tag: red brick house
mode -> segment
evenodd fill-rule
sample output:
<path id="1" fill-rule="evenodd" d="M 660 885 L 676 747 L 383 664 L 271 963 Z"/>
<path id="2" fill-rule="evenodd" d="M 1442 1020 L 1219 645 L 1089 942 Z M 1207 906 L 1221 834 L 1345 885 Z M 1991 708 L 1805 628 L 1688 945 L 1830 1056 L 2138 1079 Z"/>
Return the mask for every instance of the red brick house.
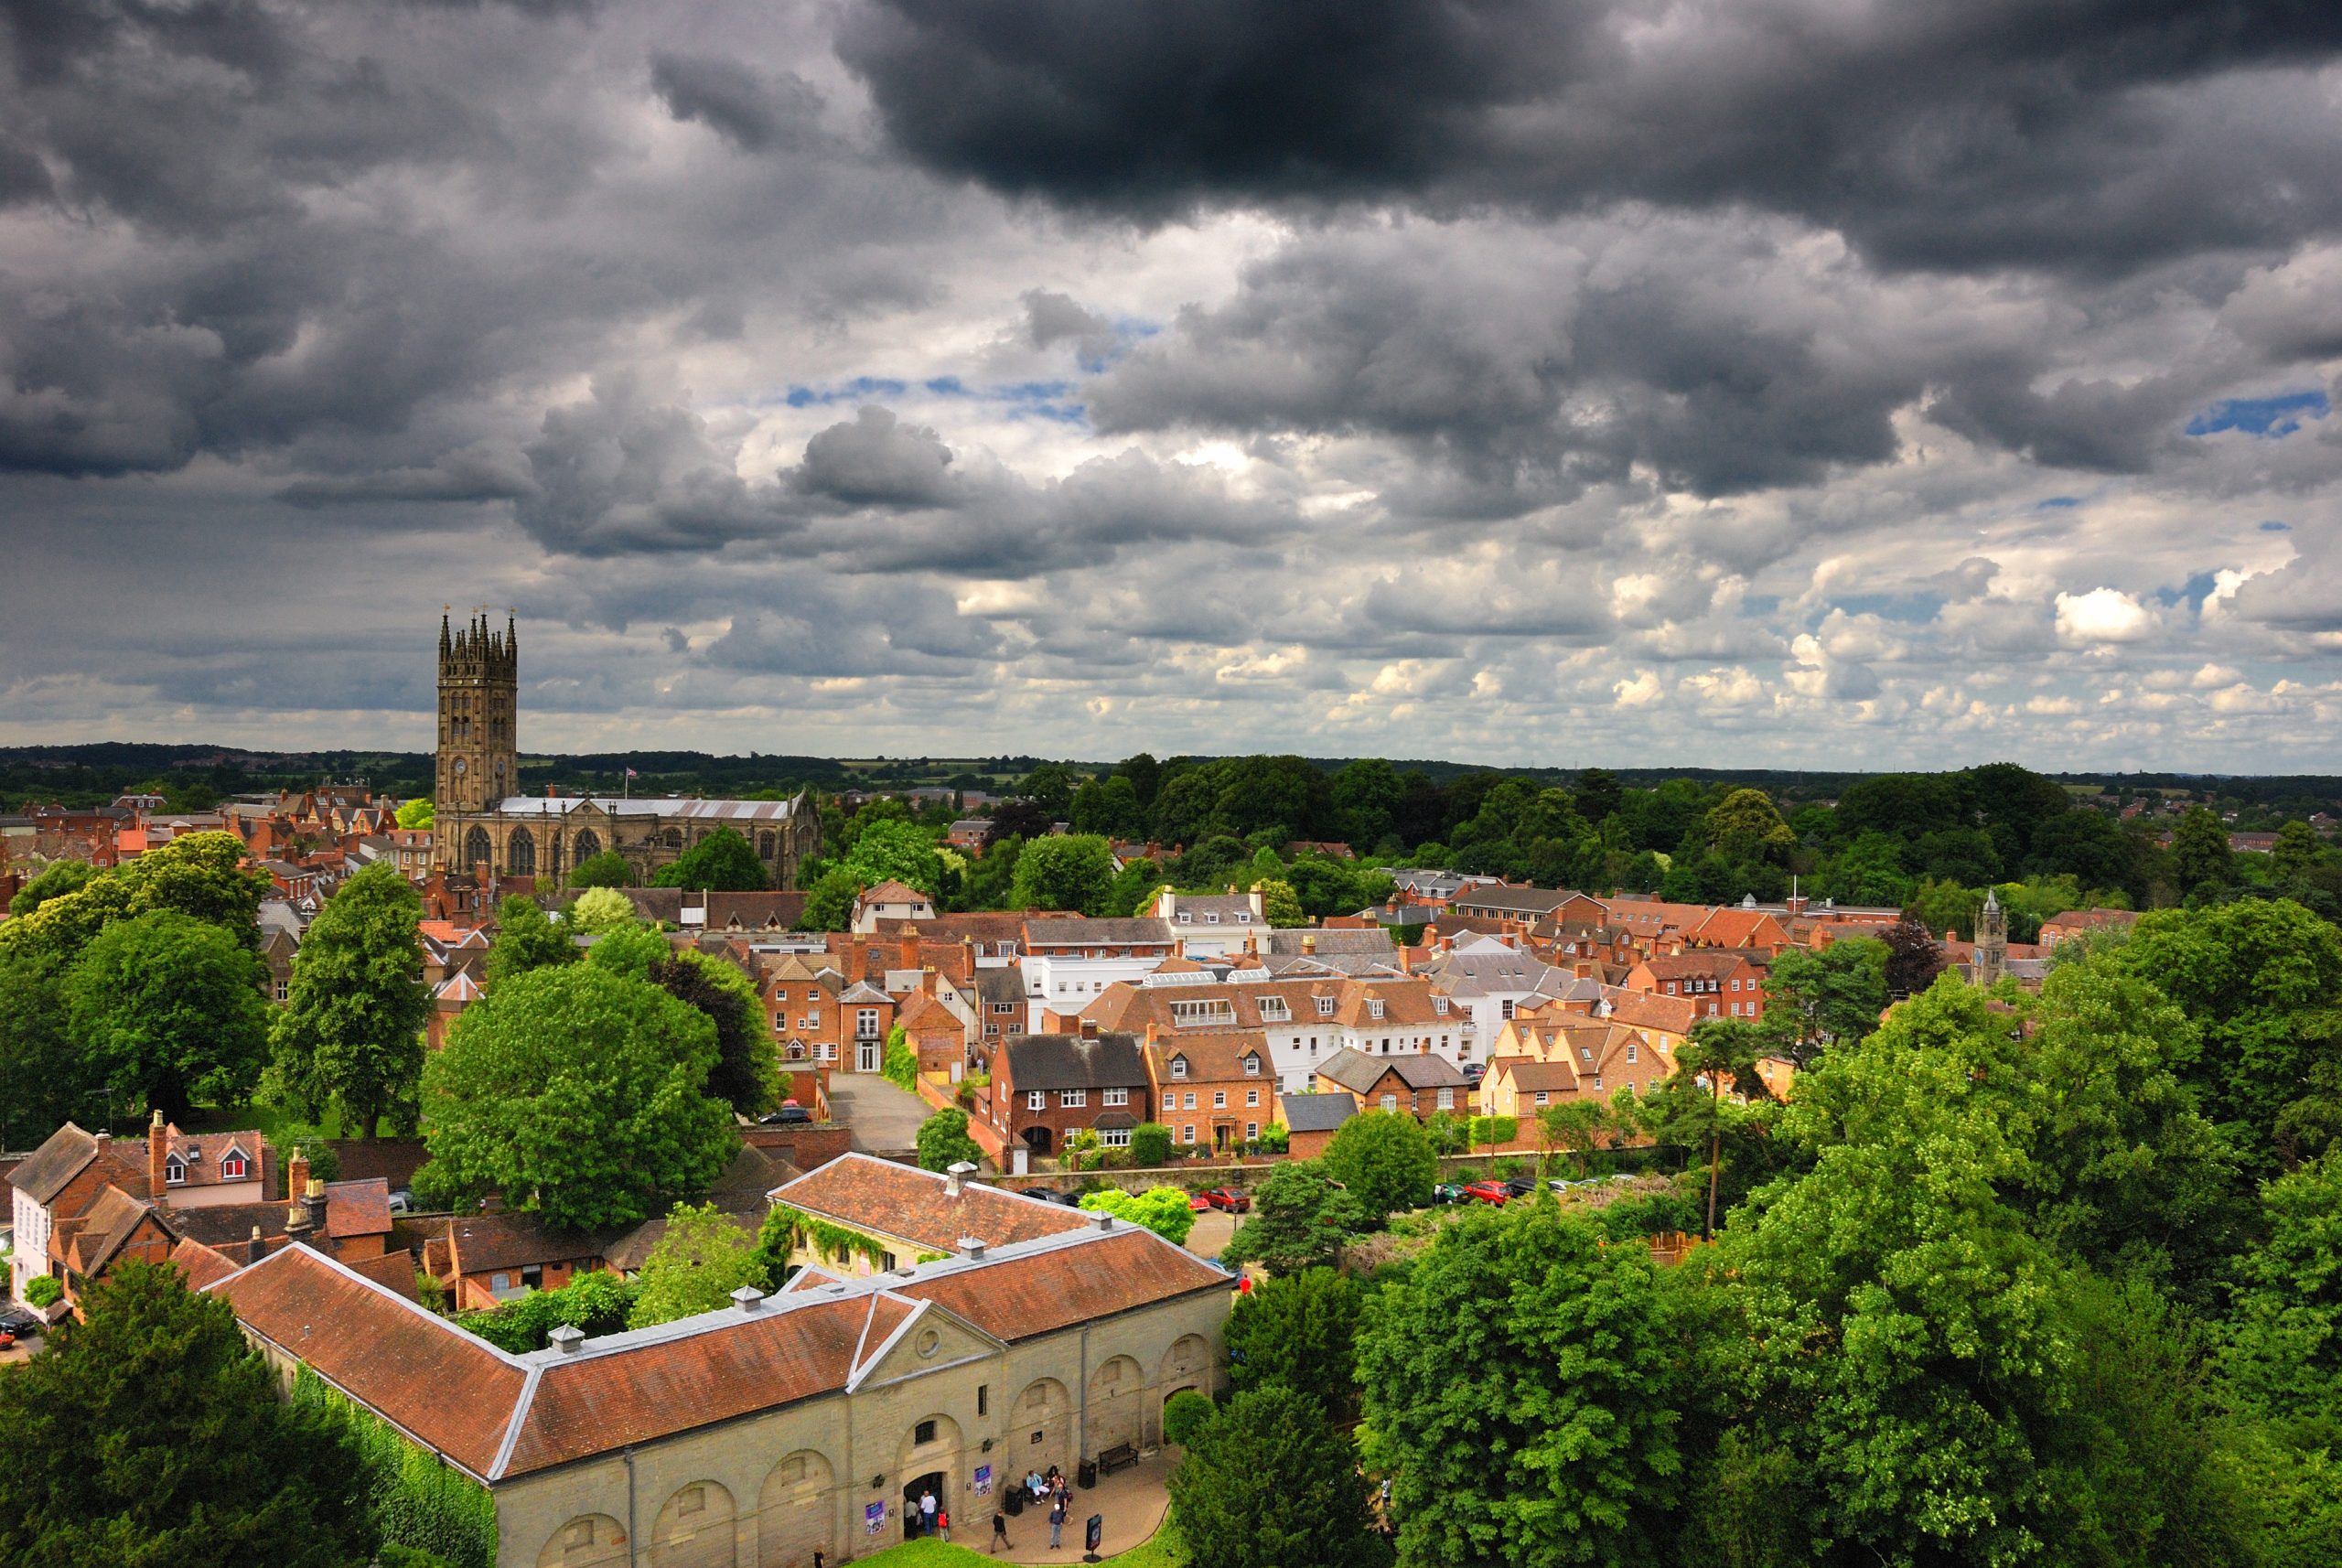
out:
<path id="1" fill-rule="evenodd" d="M 1077 1034 L 1007 1035 L 991 1054 L 991 1085 L 978 1095 L 978 1111 L 1007 1147 L 1020 1144 L 1037 1155 L 1056 1155 L 1075 1131 L 1094 1130 L 1106 1146 L 1127 1147 L 1132 1129 L 1151 1117 L 1151 1081 L 1138 1036 L 1101 1030 L 1086 1019 Z"/>
<path id="2" fill-rule="evenodd" d="M 1754 948 L 1686 948 L 1646 957 L 1629 968 L 1620 983 L 1628 990 L 1691 999 L 1699 1018 L 1724 1016 L 1753 1019 L 1762 1015 L 1764 1002 L 1763 983 L 1768 968 L 1768 954 Z"/>
<path id="3" fill-rule="evenodd" d="M 1187 1034 L 1158 1039 L 1151 1029 L 1144 1051 L 1157 1109 L 1156 1119 L 1169 1127 L 1176 1144 L 1205 1145 L 1219 1150 L 1257 1140 L 1265 1127 L 1278 1121 L 1276 1078 L 1269 1064 L 1267 1048 L 1257 1034 Z"/>
<path id="4" fill-rule="evenodd" d="M 1424 1051 L 1390 1057 L 1371 1056 L 1346 1047 L 1318 1066 L 1316 1074 L 1316 1092 L 1349 1094 L 1360 1111 L 1402 1111 L 1422 1120 L 1441 1110 L 1460 1115 L 1467 1111 L 1468 1082 L 1456 1064 Z"/>

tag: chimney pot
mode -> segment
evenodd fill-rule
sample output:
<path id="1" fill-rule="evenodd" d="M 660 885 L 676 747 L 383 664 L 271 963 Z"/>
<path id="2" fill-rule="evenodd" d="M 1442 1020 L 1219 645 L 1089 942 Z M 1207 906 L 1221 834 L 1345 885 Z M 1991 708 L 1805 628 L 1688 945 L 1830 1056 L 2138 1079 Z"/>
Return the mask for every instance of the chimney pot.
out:
<path id="1" fill-rule="evenodd" d="M 966 1178 L 978 1173 L 979 1167 L 972 1162 L 959 1161 L 947 1167 L 945 1191 L 947 1197 L 955 1197 L 961 1196 Z"/>
<path id="2" fill-rule="evenodd" d="M 1099 1023 L 1094 1017 L 1083 1016 L 1079 1021 L 1080 1038 L 1093 1040 L 1099 1037 Z"/>
<path id="3" fill-rule="evenodd" d="M 981 1261 L 985 1255 L 986 1243 L 983 1239 L 972 1237 L 962 1237 L 958 1243 L 961 1251 L 971 1260 Z"/>
<path id="4" fill-rule="evenodd" d="M 549 1343 L 564 1355 L 575 1354 L 586 1337 L 583 1331 L 572 1325 L 563 1324 L 551 1328 L 547 1336 Z"/>
<path id="5" fill-rule="evenodd" d="M 1095 1227 L 1099 1231 L 1111 1231 L 1115 1226 L 1115 1217 L 1110 1212 L 1101 1210 L 1094 1213 L 1092 1217 Z"/>
<path id="6" fill-rule="evenodd" d="M 744 1313 L 752 1313 L 757 1310 L 766 1297 L 767 1293 L 752 1285 L 744 1284 L 728 1294 L 736 1309 Z"/>

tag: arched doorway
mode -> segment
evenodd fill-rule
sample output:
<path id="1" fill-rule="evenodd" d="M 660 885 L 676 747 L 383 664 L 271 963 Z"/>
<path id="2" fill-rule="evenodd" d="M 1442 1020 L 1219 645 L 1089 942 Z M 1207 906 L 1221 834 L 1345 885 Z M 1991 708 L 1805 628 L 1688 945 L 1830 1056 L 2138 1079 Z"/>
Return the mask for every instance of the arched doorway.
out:
<path id="1" fill-rule="evenodd" d="M 553 1532 L 538 1558 L 538 1568 L 612 1568 L 627 1562 L 628 1541 L 621 1521 L 607 1514 L 589 1514 L 572 1519 Z"/>
<path id="2" fill-rule="evenodd" d="M 903 1529 L 906 1539 L 914 1531 L 910 1510 L 916 1507 L 923 1489 L 933 1491 L 939 1509 L 958 1512 L 961 1439 L 958 1424 L 948 1416 L 931 1414 L 912 1423 L 900 1448 L 897 1472 L 903 1479 Z"/>
<path id="3" fill-rule="evenodd" d="M 507 867 L 509 875 L 533 875 L 536 868 L 535 846 L 532 835 L 525 827 L 513 829 L 507 841 Z"/>
<path id="4" fill-rule="evenodd" d="M 1020 1133 L 1022 1140 L 1035 1155 L 1046 1156 L 1050 1153 L 1052 1143 L 1052 1132 L 1047 1126 L 1036 1124 L 1026 1127 Z"/>
<path id="5" fill-rule="evenodd" d="M 1015 1406 L 1009 1440 L 1010 1455 L 1004 1467 L 1010 1484 L 1022 1480 L 1028 1472 L 1045 1475 L 1053 1466 L 1070 1474 L 1075 1467 L 1071 1448 L 1072 1403 L 1066 1386 L 1056 1379 L 1043 1378 L 1026 1386 Z"/>
<path id="6" fill-rule="evenodd" d="M 909 1478 L 903 1488 L 903 1535 L 906 1540 L 926 1532 L 926 1515 L 920 1502 L 923 1496 L 930 1493 L 935 1497 L 939 1513 L 949 1514 L 952 1502 L 944 1471 L 935 1470 Z"/>
<path id="7" fill-rule="evenodd" d="M 653 1530 L 650 1557 L 650 1568 L 736 1568 L 735 1509 L 729 1490 L 714 1481 L 694 1481 L 678 1489 L 661 1509 Z"/>
<path id="8" fill-rule="evenodd" d="M 462 869 L 467 870 L 482 865 L 494 865 L 494 854 L 491 840 L 485 828 L 476 825 L 469 829 L 465 838 L 465 858 Z"/>
<path id="9" fill-rule="evenodd" d="M 1086 1414 L 1086 1439 L 1084 1457 L 1091 1457 L 1126 1443 L 1135 1448 L 1142 1441 L 1141 1419 L 1147 1388 L 1144 1372 L 1138 1363 L 1128 1356 L 1116 1356 L 1099 1367 L 1090 1379 Z"/>
<path id="10" fill-rule="evenodd" d="M 784 1457 L 763 1482 L 758 1501 L 758 1568 L 809 1568 L 817 1551 L 827 1559 L 836 1558 L 836 1508 L 833 1468 L 824 1455 L 812 1450 L 802 1450 Z"/>

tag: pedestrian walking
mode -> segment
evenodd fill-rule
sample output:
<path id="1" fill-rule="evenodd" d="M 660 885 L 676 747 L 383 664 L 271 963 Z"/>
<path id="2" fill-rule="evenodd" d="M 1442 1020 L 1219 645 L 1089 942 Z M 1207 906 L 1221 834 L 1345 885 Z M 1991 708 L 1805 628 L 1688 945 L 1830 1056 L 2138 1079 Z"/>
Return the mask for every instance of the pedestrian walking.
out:
<path id="1" fill-rule="evenodd" d="M 1068 1512 L 1065 1499 L 1060 1496 L 1053 1501 L 1048 1516 L 1051 1550 L 1061 1548 L 1061 1530 Z"/>
<path id="2" fill-rule="evenodd" d="M 1004 1548 L 1014 1551 L 1013 1543 L 1008 1539 L 1004 1513 L 996 1511 L 993 1517 L 992 1544 L 990 1550 L 996 1552 Z"/>
<path id="3" fill-rule="evenodd" d="M 948 1544 L 951 1539 L 950 1532 L 951 1526 L 948 1509 L 939 1508 L 936 1517 L 937 1529 L 939 1539 L 944 1543 Z"/>
<path id="4" fill-rule="evenodd" d="M 938 1506 L 937 1500 L 931 1489 L 923 1489 L 919 1507 L 922 1519 L 923 1533 L 932 1533 L 937 1515 Z"/>

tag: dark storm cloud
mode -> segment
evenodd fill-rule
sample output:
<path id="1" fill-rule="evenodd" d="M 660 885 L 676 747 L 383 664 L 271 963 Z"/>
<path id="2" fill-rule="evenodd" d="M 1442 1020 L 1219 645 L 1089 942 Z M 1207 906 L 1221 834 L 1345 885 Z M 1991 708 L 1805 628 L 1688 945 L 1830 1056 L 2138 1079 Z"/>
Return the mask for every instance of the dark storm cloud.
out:
<path id="1" fill-rule="evenodd" d="M 891 411 L 874 405 L 859 409 L 854 421 L 829 427 L 808 440 L 802 464 L 794 478 L 799 489 L 856 506 L 873 506 L 893 510 L 945 506 L 955 499 L 949 468 L 953 456 L 931 428 L 902 424 Z"/>
<path id="2" fill-rule="evenodd" d="M 931 167 L 1008 192 L 1154 219 L 1224 201 L 1414 201 L 1448 212 L 1494 201 L 1552 213 L 1621 199 L 1700 206 L 1752 202 L 1846 230 L 1876 256 L 1906 263 L 2073 263 L 2110 268 L 2213 245 L 2263 244 L 2330 227 L 2342 213 L 2342 189 L 2328 176 L 2337 106 L 2306 73 L 2342 48 L 2342 9 L 2320 0 L 1989 0 L 1820 6 L 1799 0 L 1302 0 L 1269 6 L 1241 0 L 876 0 L 846 15 L 839 51 L 865 80 L 897 143 Z"/>
<path id="3" fill-rule="evenodd" d="M 821 108 L 820 96 L 802 79 L 788 73 L 770 78 L 732 59 L 659 51 L 651 56 L 651 80 L 654 89 L 677 120 L 702 122 L 746 152 L 757 152 L 786 145 L 808 134 Z"/>

